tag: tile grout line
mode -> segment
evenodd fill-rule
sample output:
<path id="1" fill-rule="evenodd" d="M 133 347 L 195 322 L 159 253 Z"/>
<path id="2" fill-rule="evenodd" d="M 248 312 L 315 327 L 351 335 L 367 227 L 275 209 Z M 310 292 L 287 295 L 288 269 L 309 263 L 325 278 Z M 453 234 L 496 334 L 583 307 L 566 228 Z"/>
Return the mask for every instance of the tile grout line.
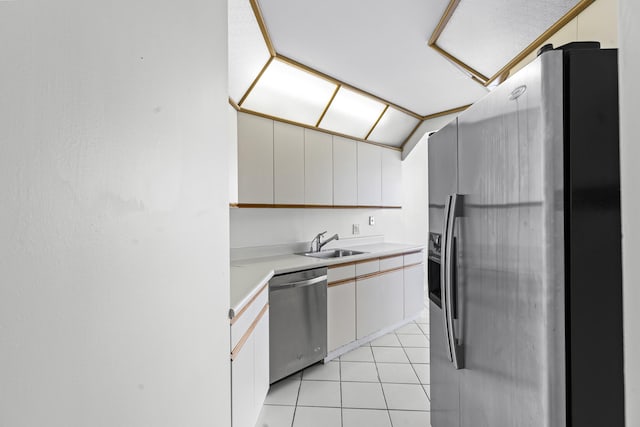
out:
<path id="1" fill-rule="evenodd" d="M 403 351 L 405 354 L 410 363 L 412 369 L 417 378 L 419 383 L 429 402 L 429 406 L 431 404 L 431 400 L 424 386 L 420 380 L 420 378 L 416 370 L 415 369 L 414 364 L 409 357 L 404 346 L 402 346 Z M 426 347 L 428 350 L 430 353 L 430 347 Z M 416 348 L 414 347 L 408 347 L 411 348 Z M 429 411 L 430 413 L 430 409 L 429 407 Z"/>
<path id="2" fill-rule="evenodd" d="M 374 366 L 375 366 L 378 379 L 385 403 L 387 415 L 390 423 L 391 427 L 393 427 L 393 422 L 390 415 L 389 408 L 384 389 L 380 376 L 375 355 L 375 352 L 373 351 L 373 347 L 370 347 L 373 359 L 374 359 Z"/>
<path id="3" fill-rule="evenodd" d="M 291 423 L 291 427 L 293 427 L 294 426 L 296 414 L 298 406 L 298 402 L 300 394 L 302 382 L 302 372 L 300 375 L 300 381 L 296 398 L 296 402 L 294 408 L 294 412 L 293 417 Z"/>

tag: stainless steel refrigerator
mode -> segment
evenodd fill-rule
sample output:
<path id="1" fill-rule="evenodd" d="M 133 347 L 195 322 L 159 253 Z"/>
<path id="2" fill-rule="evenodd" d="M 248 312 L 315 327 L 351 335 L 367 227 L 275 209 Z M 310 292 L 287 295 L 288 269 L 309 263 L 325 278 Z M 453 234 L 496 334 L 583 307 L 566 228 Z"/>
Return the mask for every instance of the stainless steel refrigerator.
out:
<path id="1" fill-rule="evenodd" d="M 429 285 L 431 340 L 431 423 L 433 427 L 622 427 L 624 423 L 623 390 L 621 258 L 618 126 L 617 50 L 600 49 L 598 43 L 573 43 L 557 49 L 548 48 L 532 62 L 429 138 Z"/>

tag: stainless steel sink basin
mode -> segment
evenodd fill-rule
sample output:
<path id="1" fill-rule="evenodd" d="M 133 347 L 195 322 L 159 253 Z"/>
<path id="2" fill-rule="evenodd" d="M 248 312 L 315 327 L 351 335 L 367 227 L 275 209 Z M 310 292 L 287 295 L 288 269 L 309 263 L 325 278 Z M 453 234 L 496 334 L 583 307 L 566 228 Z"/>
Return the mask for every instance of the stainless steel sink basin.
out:
<path id="1" fill-rule="evenodd" d="M 301 255 L 318 258 L 338 258 L 356 255 L 362 254 L 367 252 L 358 251 L 343 249 L 335 249 L 333 250 L 327 250 L 316 252 L 310 252 L 299 254 Z"/>

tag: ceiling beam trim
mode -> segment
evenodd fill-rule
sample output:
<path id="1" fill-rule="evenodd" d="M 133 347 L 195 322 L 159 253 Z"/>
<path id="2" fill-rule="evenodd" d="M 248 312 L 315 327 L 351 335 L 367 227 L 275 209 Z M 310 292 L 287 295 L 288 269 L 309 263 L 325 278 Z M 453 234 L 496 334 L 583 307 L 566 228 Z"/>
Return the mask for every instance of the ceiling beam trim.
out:
<path id="1" fill-rule="evenodd" d="M 276 56 L 276 52 L 264 20 L 264 18 L 257 0 L 249 0 L 252 9 L 259 26 L 260 30 L 262 34 L 266 45 L 269 52 L 272 57 Z"/>
<path id="2" fill-rule="evenodd" d="M 389 105 L 387 104 L 377 119 L 372 126 L 369 131 L 366 135 L 364 139 L 367 140 L 378 124 L 388 109 L 389 107 Z"/>
<path id="3" fill-rule="evenodd" d="M 272 62 L 275 56 L 271 56 L 267 61 L 252 83 L 238 103 L 239 106 L 243 106 L 242 105 L 256 85 L 264 73 Z"/>

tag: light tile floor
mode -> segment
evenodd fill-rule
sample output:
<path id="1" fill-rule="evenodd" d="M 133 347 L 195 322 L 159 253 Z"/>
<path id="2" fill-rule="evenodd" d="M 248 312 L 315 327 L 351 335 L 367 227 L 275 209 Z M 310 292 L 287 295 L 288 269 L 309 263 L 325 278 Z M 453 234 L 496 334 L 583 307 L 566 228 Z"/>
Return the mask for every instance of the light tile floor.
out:
<path id="1" fill-rule="evenodd" d="M 430 388 L 428 314 L 425 310 L 417 320 L 354 350 L 326 364 L 316 364 L 273 385 L 269 392 L 256 427 L 430 427 Z"/>

